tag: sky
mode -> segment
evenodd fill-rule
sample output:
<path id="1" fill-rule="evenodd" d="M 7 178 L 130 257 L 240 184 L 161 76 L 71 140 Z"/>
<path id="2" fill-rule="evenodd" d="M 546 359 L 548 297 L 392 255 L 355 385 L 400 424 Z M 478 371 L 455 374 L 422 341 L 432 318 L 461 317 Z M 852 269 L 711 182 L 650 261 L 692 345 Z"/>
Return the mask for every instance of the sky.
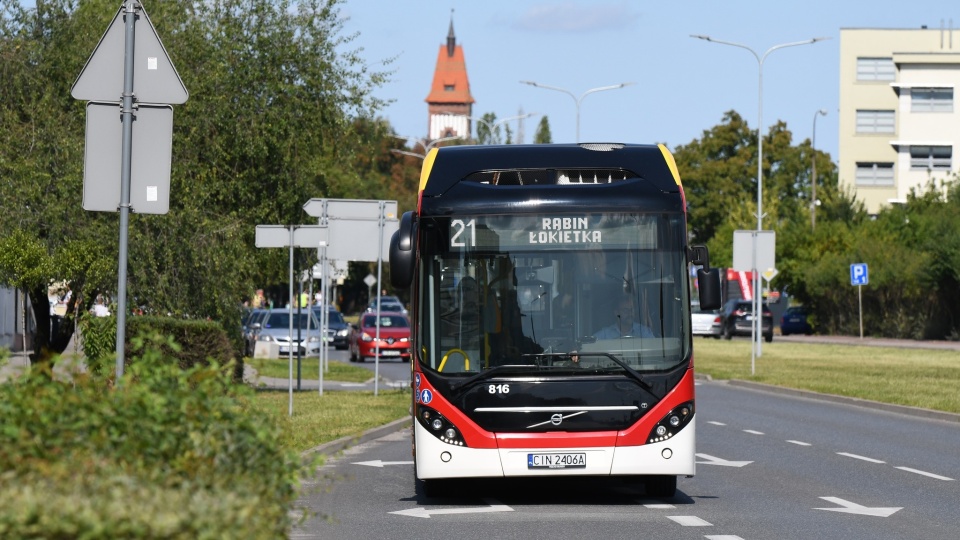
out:
<path id="1" fill-rule="evenodd" d="M 954 39 L 960 40 L 960 3 L 955 0 L 804 0 L 648 1 L 604 0 L 346 0 L 340 5 L 346 34 L 358 34 L 353 42 L 371 69 L 392 71 L 391 78 L 375 95 L 392 102 L 381 114 L 399 135 L 423 139 L 427 135 L 427 98 L 440 46 L 444 45 L 452 17 L 457 43 L 463 47 L 474 105 L 472 117 L 493 113 L 499 119 L 535 112 L 524 123 L 524 142 L 530 143 L 542 115 L 547 115 L 554 143 L 576 142 L 577 107 L 575 98 L 594 88 L 625 83 L 634 83 L 616 90 L 594 92 L 582 98 L 579 108 L 581 142 L 665 143 L 671 150 L 701 138 L 704 132 L 721 123 L 725 112 L 735 110 L 756 130 L 759 108 L 759 62 L 749 50 L 689 37 L 698 34 L 743 45 L 762 57 L 771 46 L 823 37 L 825 41 L 773 50 L 762 62 L 763 132 L 780 119 L 786 123 L 796 145 L 810 138 L 816 126 L 815 146 L 837 161 L 838 133 L 840 29 L 845 28 L 956 28 Z M 561 88 L 569 93 L 521 84 L 521 79 Z M 519 124 L 512 120 L 510 127 L 516 136 Z"/>

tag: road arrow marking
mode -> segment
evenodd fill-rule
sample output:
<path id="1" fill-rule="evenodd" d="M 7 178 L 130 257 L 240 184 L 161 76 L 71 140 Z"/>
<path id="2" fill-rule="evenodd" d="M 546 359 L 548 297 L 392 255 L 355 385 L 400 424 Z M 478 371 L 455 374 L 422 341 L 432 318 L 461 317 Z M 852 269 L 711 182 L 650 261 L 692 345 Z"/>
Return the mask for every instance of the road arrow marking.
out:
<path id="1" fill-rule="evenodd" d="M 361 465 L 382 468 L 388 465 L 411 465 L 415 462 L 411 461 L 389 461 L 375 460 L 373 461 L 359 462 L 355 462 L 352 464 Z"/>
<path id="2" fill-rule="evenodd" d="M 814 508 L 818 510 L 832 511 L 846 513 L 883 517 L 888 517 L 893 514 L 902 509 L 904 507 L 867 507 L 836 497 L 819 497 L 822 499 L 840 505 L 840 508 Z"/>
<path id="3" fill-rule="evenodd" d="M 732 467 L 743 467 L 753 462 L 751 461 L 730 461 L 709 455 L 700 453 L 697 453 L 696 456 L 706 461 L 697 461 L 696 464 L 705 464 Z"/>
<path id="4" fill-rule="evenodd" d="M 436 515 L 459 514 L 478 513 L 501 512 L 509 512 L 514 510 L 511 507 L 500 504 L 496 500 L 490 499 L 483 499 L 490 506 L 480 507 L 451 508 L 441 509 L 435 509 L 429 510 L 422 507 L 418 507 L 406 510 L 390 512 L 389 513 L 403 516 L 423 518 L 429 518 Z"/>

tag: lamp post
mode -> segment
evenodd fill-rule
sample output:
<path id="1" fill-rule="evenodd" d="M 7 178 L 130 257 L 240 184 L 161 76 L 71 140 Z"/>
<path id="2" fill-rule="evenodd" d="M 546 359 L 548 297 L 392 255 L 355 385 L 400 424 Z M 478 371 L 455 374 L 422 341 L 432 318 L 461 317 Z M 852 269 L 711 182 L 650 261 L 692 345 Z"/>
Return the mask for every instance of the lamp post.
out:
<path id="1" fill-rule="evenodd" d="M 415 143 L 414 148 L 418 144 L 424 148 L 424 154 L 396 149 L 390 150 L 394 153 L 416 157 L 420 159 L 425 159 L 427 153 L 438 144 L 452 140 L 460 139 L 460 136 L 445 137 L 433 140 L 428 142 L 424 139 L 413 137 L 399 136 L 395 135 L 396 138 L 406 140 L 412 141 Z"/>
<path id="2" fill-rule="evenodd" d="M 733 46 L 747 50 L 754 56 L 758 63 L 758 119 L 757 123 L 758 139 L 757 178 L 757 232 L 762 231 L 763 214 L 762 209 L 762 115 L 763 63 L 769 54 L 778 49 L 815 43 L 829 38 L 819 37 L 801 41 L 780 44 L 770 47 L 761 55 L 748 46 L 738 43 L 715 39 L 706 35 L 690 35 L 692 37 L 714 43 Z M 760 281 L 758 275 L 759 269 L 753 267 L 753 288 L 754 292 L 753 313 L 753 337 L 755 345 L 752 349 L 752 357 L 760 356 L 761 351 L 760 338 L 762 327 L 762 317 L 760 297 Z M 756 263 L 756 237 L 753 243 L 753 259 Z"/>
<path id="3" fill-rule="evenodd" d="M 539 113 L 527 113 L 525 114 L 518 115 L 496 120 L 494 122 L 490 122 L 481 118 L 465 115 L 457 115 L 457 117 L 464 118 L 486 125 L 491 135 L 499 128 L 499 126 L 511 121 L 525 119 L 526 119 Z M 478 131 L 478 140 L 479 138 L 479 129 Z"/>
<path id="4" fill-rule="evenodd" d="M 815 144 L 817 116 L 827 116 L 827 109 L 820 109 L 814 114 L 813 121 L 812 141 L 811 145 L 812 149 L 811 191 L 811 229 L 815 231 L 815 217 L 817 202 L 816 192 L 817 184 L 816 161 L 816 149 Z"/>
<path id="5" fill-rule="evenodd" d="M 614 85 L 593 88 L 586 91 L 578 97 L 568 90 L 561 88 L 542 84 L 532 81 L 520 81 L 520 83 L 530 85 L 536 87 L 548 89 L 562 92 L 570 96 L 575 101 L 576 107 L 576 142 L 580 143 L 580 106 L 583 99 L 589 94 L 609 90 L 613 90 L 634 84 L 633 82 L 622 83 Z"/>

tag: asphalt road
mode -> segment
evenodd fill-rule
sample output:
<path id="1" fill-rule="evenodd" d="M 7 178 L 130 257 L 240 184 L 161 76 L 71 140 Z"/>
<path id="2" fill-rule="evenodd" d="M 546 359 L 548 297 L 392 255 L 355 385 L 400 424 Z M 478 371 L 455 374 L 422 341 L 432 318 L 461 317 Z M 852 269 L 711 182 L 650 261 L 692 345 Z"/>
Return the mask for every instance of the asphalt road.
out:
<path id="1" fill-rule="evenodd" d="M 642 487 L 608 480 L 507 480 L 462 482 L 455 497 L 428 498 L 414 490 L 409 428 L 351 447 L 328 461 L 318 477 L 307 481 L 301 503 L 315 515 L 293 531 L 290 538 L 504 538 L 648 538 L 734 540 L 765 539 L 957 539 L 960 535 L 960 422 L 932 419 L 875 409 L 860 404 L 825 401 L 720 382 L 700 381 L 697 388 L 698 469 L 695 478 L 682 478 L 672 501 L 647 498 Z"/>

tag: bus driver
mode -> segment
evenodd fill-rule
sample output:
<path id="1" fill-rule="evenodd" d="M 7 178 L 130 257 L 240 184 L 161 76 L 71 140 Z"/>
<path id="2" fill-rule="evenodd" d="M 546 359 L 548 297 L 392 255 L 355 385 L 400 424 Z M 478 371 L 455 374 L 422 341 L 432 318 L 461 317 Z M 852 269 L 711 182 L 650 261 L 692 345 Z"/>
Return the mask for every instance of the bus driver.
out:
<path id="1" fill-rule="evenodd" d="M 614 339 L 628 336 L 632 337 L 651 338 L 656 337 L 652 330 L 648 327 L 637 322 L 636 317 L 636 312 L 633 300 L 631 296 L 625 295 L 619 301 L 614 315 L 616 320 L 610 325 L 600 329 L 593 336 L 598 339 Z"/>

